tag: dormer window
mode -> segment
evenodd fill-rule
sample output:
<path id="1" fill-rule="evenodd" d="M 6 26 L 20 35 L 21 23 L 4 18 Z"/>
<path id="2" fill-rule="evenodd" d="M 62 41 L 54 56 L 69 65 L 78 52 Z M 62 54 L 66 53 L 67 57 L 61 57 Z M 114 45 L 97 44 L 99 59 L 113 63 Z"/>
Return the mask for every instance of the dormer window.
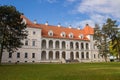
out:
<path id="1" fill-rule="evenodd" d="M 66 33 L 64 32 L 62 32 L 61 35 L 62 37 L 66 37 Z"/>
<path id="2" fill-rule="evenodd" d="M 73 33 L 70 33 L 69 36 L 69 38 L 73 38 Z"/>
<path id="3" fill-rule="evenodd" d="M 53 31 L 51 29 L 48 33 L 49 36 L 53 36 Z"/>
<path id="4" fill-rule="evenodd" d="M 79 36 L 80 39 L 83 39 L 84 37 L 83 33 L 82 35 L 81 33 Z"/>

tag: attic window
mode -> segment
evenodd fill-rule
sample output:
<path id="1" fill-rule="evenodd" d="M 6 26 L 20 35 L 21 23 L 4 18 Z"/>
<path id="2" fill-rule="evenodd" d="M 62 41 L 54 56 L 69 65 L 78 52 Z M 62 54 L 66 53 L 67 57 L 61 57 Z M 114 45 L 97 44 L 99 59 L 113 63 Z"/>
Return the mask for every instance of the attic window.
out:
<path id="1" fill-rule="evenodd" d="M 69 38 L 73 38 L 73 33 L 70 33 L 69 36 Z"/>
<path id="2" fill-rule="evenodd" d="M 83 39 L 84 37 L 83 33 L 82 35 L 81 33 L 79 36 L 80 39 Z"/>
<path id="3" fill-rule="evenodd" d="M 65 32 L 62 32 L 61 35 L 62 37 L 66 37 L 66 36 Z"/>
<path id="4" fill-rule="evenodd" d="M 51 29 L 48 33 L 49 36 L 53 36 L 53 31 Z"/>

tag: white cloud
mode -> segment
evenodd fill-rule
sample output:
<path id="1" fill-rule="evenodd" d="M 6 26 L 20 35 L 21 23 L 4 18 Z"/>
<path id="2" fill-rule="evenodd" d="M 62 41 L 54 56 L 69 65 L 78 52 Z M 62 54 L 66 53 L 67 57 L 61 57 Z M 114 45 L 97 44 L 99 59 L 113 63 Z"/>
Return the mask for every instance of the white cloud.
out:
<path id="1" fill-rule="evenodd" d="M 120 24 L 120 10 L 119 8 L 120 4 L 120 0 L 83 0 L 79 3 L 77 4 L 79 5 L 77 5 L 75 10 L 73 10 L 75 13 L 77 13 L 75 12 L 82 14 L 80 13 L 84 14 L 88 14 L 89 18 L 90 19 L 86 20 L 80 22 L 82 26 L 86 24 L 87 21 L 90 25 L 94 26 L 92 25 L 95 23 L 96 23 L 100 25 L 100 26 L 104 25 L 102 24 L 105 23 L 107 18 L 112 18 L 113 20 L 117 20 Z"/>
<path id="2" fill-rule="evenodd" d="M 95 25 L 94 21 L 87 19 L 89 20 L 79 21 L 67 22 L 65 22 L 66 27 L 68 27 L 70 25 L 75 28 L 79 28 L 78 27 L 82 28 L 87 24 L 89 24 L 89 26 L 94 27 Z"/>
<path id="3" fill-rule="evenodd" d="M 82 0 L 82 1 L 77 8 L 77 11 L 81 13 L 93 13 L 102 14 L 109 15 L 116 18 L 120 18 L 120 13 L 119 15 L 120 11 L 119 7 L 120 5 L 120 0 Z"/>

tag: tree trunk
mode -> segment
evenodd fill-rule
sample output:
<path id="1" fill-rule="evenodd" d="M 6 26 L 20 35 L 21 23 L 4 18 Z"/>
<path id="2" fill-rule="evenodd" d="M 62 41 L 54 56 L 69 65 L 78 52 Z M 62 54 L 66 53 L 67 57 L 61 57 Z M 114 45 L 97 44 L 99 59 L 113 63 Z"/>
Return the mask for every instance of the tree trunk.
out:
<path id="1" fill-rule="evenodd" d="M 107 62 L 107 56 L 104 56 L 105 62 Z"/>
<path id="2" fill-rule="evenodd" d="M 3 48 L 3 44 L 1 44 L 0 53 L 0 66 L 2 61 L 2 60 Z"/>

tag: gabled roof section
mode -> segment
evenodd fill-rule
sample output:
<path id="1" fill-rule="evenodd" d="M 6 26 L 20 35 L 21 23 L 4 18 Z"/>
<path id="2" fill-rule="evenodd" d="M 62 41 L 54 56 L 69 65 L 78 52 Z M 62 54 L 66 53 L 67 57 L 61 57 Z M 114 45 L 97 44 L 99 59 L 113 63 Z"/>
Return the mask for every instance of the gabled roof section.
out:
<path id="1" fill-rule="evenodd" d="M 94 29 L 87 24 L 86 25 L 83 30 L 84 30 L 85 34 L 87 35 L 91 34 L 92 36 L 94 33 Z"/>
<path id="2" fill-rule="evenodd" d="M 21 18 L 23 18 L 27 21 L 26 22 L 27 27 L 36 28 L 40 28 L 40 27 L 32 22 L 27 18 L 23 15 L 21 15 Z"/>

